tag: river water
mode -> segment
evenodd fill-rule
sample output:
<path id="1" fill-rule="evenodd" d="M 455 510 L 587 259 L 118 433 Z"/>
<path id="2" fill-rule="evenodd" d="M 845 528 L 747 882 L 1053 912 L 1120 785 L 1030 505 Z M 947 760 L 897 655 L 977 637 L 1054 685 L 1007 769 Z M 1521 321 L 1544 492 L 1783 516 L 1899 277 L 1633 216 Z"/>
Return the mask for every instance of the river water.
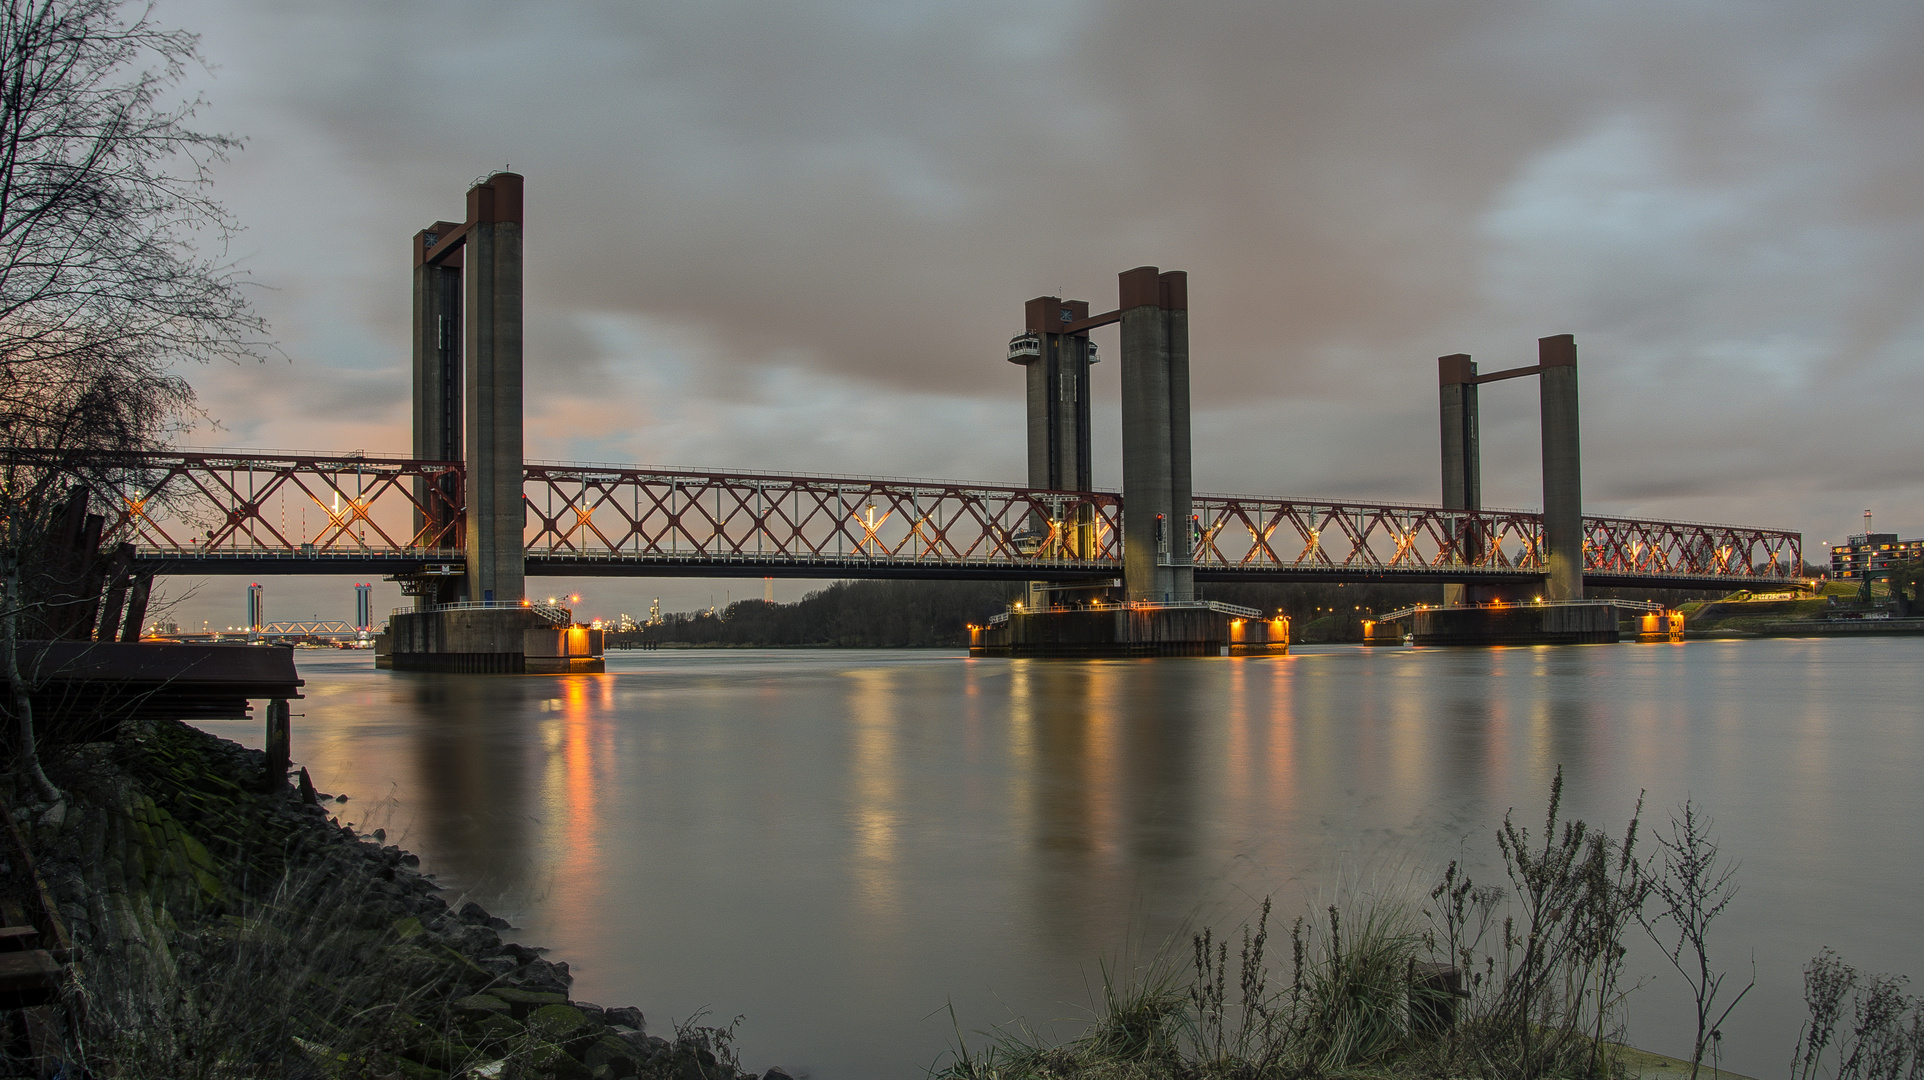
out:
<path id="1" fill-rule="evenodd" d="M 1725 853 L 1740 862 L 1738 898 L 1714 929 L 1718 957 L 1741 986 L 1754 957 L 1758 985 L 1725 1027 L 1725 1067 L 1763 1078 L 1783 1075 L 1802 1014 L 1801 966 L 1825 946 L 1867 970 L 1924 976 L 1924 720 L 1919 698 L 1924 639 L 1884 638 L 1494 649 L 1300 648 L 1287 657 L 1086 662 L 976 659 L 941 651 L 712 650 L 614 653 L 605 676 L 454 677 L 374 671 L 368 653 L 298 652 L 307 698 L 295 704 L 295 754 L 323 791 L 350 794 L 339 816 L 416 851 L 453 898 L 474 897 L 573 968 L 577 999 L 642 1007 L 655 1034 L 705 1008 L 722 1021 L 739 1014 L 743 1064 L 834 1080 L 921 1076 L 955 1041 L 953 1022 L 966 1034 L 1017 1021 L 1066 1037 L 1085 1013 L 1103 964 L 1131 964 L 1204 924 L 1231 931 L 1268 895 L 1286 919 L 1362 890 L 1420 895 L 1447 860 L 1460 859 L 1483 881 L 1502 876 L 1492 833 L 1510 807 L 1537 829 L 1554 770 L 1564 768 L 1568 812 L 1619 833 L 1643 790 L 1647 831 L 1687 796 L 1709 809 Z M 1683 986 L 1651 946 L 1632 951 L 1631 1039 L 1650 1049 L 1688 1055 Z M 209 729 L 258 747 L 255 725 L 213 723 Z"/>

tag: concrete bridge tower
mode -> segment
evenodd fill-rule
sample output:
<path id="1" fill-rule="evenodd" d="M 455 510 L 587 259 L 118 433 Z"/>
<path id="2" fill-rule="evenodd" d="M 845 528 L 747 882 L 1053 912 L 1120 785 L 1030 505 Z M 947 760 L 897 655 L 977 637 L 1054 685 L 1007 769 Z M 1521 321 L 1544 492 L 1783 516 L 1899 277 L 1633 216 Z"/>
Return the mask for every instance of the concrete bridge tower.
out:
<path id="1" fill-rule="evenodd" d="M 1098 360 L 1087 329 L 1069 329 L 1089 318 L 1089 303 L 1046 296 L 1029 300 L 1025 307 L 1025 331 L 1010 341 L 1009 361 L 1026 367 L 1028 487 L 1045 490 L 1088 491 L 1093 485 L 1091 469 L 1090 405 L 1090 367 Z M 1083 506 L 1074 520 L 1055 523 L 1038 514 L 1028 524 L 1029 531 L 1054 548 L 1049 554 L 1073 559 L 1090 557 L 1096 549 L 1092 509 Z M 1031 610 L 1051 602 L 1048 583 L 1031 583 L 1028 600 Z"/>
<path id="2" fill-rule="evenodd" d="M 1011 342 L 1009 362 L 1024 365 L 1027 373 L 1027 399 L 1029 487 L 1042 489 L 1085 491 L 1091 488 L 1089 377 L 1096 353 L 1086 330 L 1063 332 L 1063 327 L 1088 319 L 1088 302 L 1040 296 L 1025 305 L 1025 332 Z"/>
<path id="3" fill-rule="evenodd" d="M 394 613 L 376 643 L 376 666 L 460 673 L 603 671 L 600 631 L 571 625 L 568 614 L 527 604 L 526 593 L 523 408 L 523 176 L 501 171 L 469 189 L 464 223 L 438 222 L 415 236 L 413 289 L 414 451 L 418 459 L 462 463 L 466 480 L 460 492 L 451 491 L 455 473 L 417 483 L 416 544 L 464 550 L 461 565 L 436 562 L 395 576 L 405 592 L 418 598 L 416 610 Z"/>
<path id="4" fill-rule="evenodd" d="M 523 177 L 499 172 L 468 192 L 468 224 L 463 289 L 465 398 L 468 438 L 466 509 L 467 593 L 470 600 L 519 603 L 525 596 L 525 541 L 523 407 L 523 290 L 522 271 Z"/>
<path id="5" fill-rule="evenodd" d="M 413 457 L 422 460 L 452 462 L 464 461 L 464 425 L 461 303 L 463 247 L 458 244 L 444 250 L 437 262 L 427 258 L 445 239 L 465 226 L 439 220 L 413 237 Z M 462 522 L 456 509 L 465 499 L 458 475 L 450 473 L 434 479 L 422 478 L 415 481 L 414 543 L 423 547 L 446 548 L 460 546 Z M 444 577 L 437 581 L 421 581 L 420 600 L 428 604 L 458 599 L 459 579 Z"/>
<path id="6" fill-rule="evenodd" d="M 1139 267 L 1119 274 L 1119 307 L 1121 331 L 1122 433 L 1124 502 L 1123 543 L 1125 595 L 1129 601 L 1189 601 L 1194 599 L 1189 372 L 1186 272 L 1161 272 L 1155 267 Z"/>
<path id="7" fill-rule="evenodd" d="M 1584 537 L 1581 491 L 1581 461 L 1578 407 L 1577 357 L 1574 336 L 1567 334 L 1539 339 L 1539 375 L 1543 497 L 1543 530 L 1546 570 L 1545 599 L 1557 601 L 1583 599 Z"/>
<path id="8" fill-rule="evenodd" d="M 1582 510 L 1577 360 L 1573 334 L 1540 338 L 1538 365 L 1480 375 L 1468 354 L 1439 357 L 1442 488 L 1443 507 L 1475 512 L 1481 509 L 1477 385 L 1529 375 L 1539 378 L 1543 500 L 1541 561 L 1546 574 L 1541 596 L 1550 602 L 1583 599 L 1584 533 Z M 1479 528 L 1466 521 L 1458 529 L 1459 557 L 1469 563 L 1482 558 L 1483 537 Z M 1445 604 L 1462 604 L 1503 594 L 1480 586 L 1445 585 Z"/>
<path id="9" fill-rule="evenodd" d="M 446 490 L 436 499 L 429 481 L 421 481 L 416 497 L 426 509 L 416 511 L 416 532 L 431 547 L 463 546 L 467 565 L 463 578 L 422 583 L 424 601 L 434 602 L 456 599 L 517 603 L 525 596 L 524 508 L 522 499 L 523 455 L 522 258 L 523 176 L 504 171 L 469 189 L 465 223 L 438 222 L 416 235 L 413 299 L 414 452 L 417 459 L 466 462 L 465 491 Z M 444 508 L 458 504 L 465 508 L 460 522 Z"/>
<path id="10" fill-rule="evenodd" d="M 1439 357 L 1442 494 L 1441 504 L 1447 509 L 1474 512 L 1481 510 L 1479 417 L 1475 362 L 1467 353 Z M 1460 561 L 1475 563 L 1482 557 L 1482 530 L 1470 520 L 1459 519 L 1452 533 Z M 1472 587 L 1455 583 L 1444 585 L 1443 603 L 1454 607 L 1472 600 Z"/>
<path id="11" fill-rule="evenodd" d="M 971 653 L 1046 656 L 1134 656 L 1217 655 L 1228 648 L 1273 650 L 1287 647 L 1286 620 L 1253 620 L 1251 610 L 1195 600 L 1193 556 L 1199 528 L 1192 504 L 1187 274 L 1144 265 L 1119 274 L 1117 309 L 1090 316 L 1084 303 L 1043 296 L 1029 303 L 1028 330 L 1011 342 L 1010 360 L 1029 365 L 1028 421 L 1032 488 L 1089 487 L 1087 369 L 1094 355 L 1086 334 L 1095 327 L 1120 323 L 1123 486 L 1121 537 L 1124 603 L 1072 604 L 1043 602 L 1052 594 L 1032 584 L 1029 605 L 986 627 L 971 627 Z M 1074 528 L 1055 528 L 1050 536 L 1072 535 L 1062 554 L 1093 555 L 1093 520 L 1080 520 Z"/>

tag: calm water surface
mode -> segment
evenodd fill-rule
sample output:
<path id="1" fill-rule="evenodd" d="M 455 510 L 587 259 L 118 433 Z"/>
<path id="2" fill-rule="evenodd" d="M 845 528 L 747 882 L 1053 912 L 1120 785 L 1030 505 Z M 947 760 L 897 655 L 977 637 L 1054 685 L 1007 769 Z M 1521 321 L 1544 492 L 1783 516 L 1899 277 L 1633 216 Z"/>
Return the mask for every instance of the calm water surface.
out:
<path id="1" fill-rule="evenodd" d="M 483 901 L 573 968 L 578 999 L 643 1007 L 656 1034 L 704 1007 L 722 1019 L 743 1013 L 743 1063 L 837 1080 L 920 1076 L 952 1043 L 948 1004 L 966 1032 L 1012 1021 L 1072 1034 L 1103 960 L 1145 955 L 1189 925 L 1236 926 L 1266 894 L 1288 915 L 1321 907 L 1339 886 L 1397 888 L 1461 857 L 1484 880 L 1501 877 L 1491 832 L 1512 805 L 1534 826 L 1559 763 L 1573 813 L 1620 831 L 1641 789 L 1657 816 L 1689 795 L 1710 808 L 1726 851 L 1741 860 L 1742 893 L 1716 931 L 1726 966 L 1757 970 L 1759 985 L 1726 1027 L 1726 1066 L 1761 1077 L 1782 1076 L 1801 1015 L 1801 965 L 1825 945 L 1864 967 L 1924 978 L 1924 727 L 1919 698 L 1924 639 L 1783 640 L 1491 650 L 1306 648 L 1284 658 L 1091 662 L 983 660 L 929 651 L 696 651 L 614 654 L 607 675 L 455 677 L 375 672 L 367 654 L 298 653 L 308 697 L 296 705 L 295 753 L 324 791 L 350 793 L 341 817 L 413 848 L 447 888 Z M 1633 997 L 1632 1037 L 1648 1048 L 1688 1053 L 1678 980 L 1646 945 L 1631 960 L 1647 980 Z M 259 746 L 253 724 L 209 724 L 210 730 Z"/>

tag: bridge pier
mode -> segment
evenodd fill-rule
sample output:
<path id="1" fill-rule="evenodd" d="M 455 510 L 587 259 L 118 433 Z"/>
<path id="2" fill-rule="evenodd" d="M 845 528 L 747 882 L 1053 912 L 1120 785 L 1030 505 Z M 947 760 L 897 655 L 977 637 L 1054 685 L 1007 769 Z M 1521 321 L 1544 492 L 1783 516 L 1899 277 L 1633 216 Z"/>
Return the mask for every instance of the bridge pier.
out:
<path id="1" fill-rule="evenodd" d="M 1028 365 L 1028 443 L 1031 487 L 1049 490 L 1090 487 L 1087 374 L 1094 355 L 1086 335 L 1094 326 L 1121 323 L 1122 445 L 1125 512 L 1121 520 L 1124 605 L 1118 606 L 1101 594 L 1065 603 L 1048 584 L 1031 582 L 1025 605 L 972 632 L 971 650 L 978 654 L 1053 656 L 1219 655 L 1228 647 L 1285 649 L 1286 629 L 1271 637 L 1267 623 L 1249 623 L 1259 612 L 1195 601 L 1193 557 L 1195 537 L 1192 485 L 1186 273 L 1143 266 L 1119 274 L 1117 310 L 1091 317 L 1086 303 L 1044 296 L 1028 303 L 1027 330 L 1011 342 L 1010 361 Z M 1030 529 L 1063 546 L 1060 554 L 1086 559 L 1095 552 L 1094 509 L 1084 505 L 1067 537 L 1057 540 L 1049 523 L 1032 522 Z"/>
<path id="2" fill-rule="evenodd" d="M 985 626 L 970 626 L 970 655 L 1051 658 L 1094 658 L 1192 656 L 1217 656 L 1233 653 L 1287 653 L 1289 635 L 1287 618 L 1264 619 L 1258 611 L 1225 604 L 1193 601 L 1167 604 L 1103 604 L 1084 608 L 1010 612 Z"/>
<path id="3" fill-rule="evenodd" d="M 1612 604 L 1594 603 L 1542 604 L 1527 603 L 1477 607 L 1442 607 L 1417 610 L 1411 617 L 1411 643 L 1418 645 L 1520 645 L 1614 643 L 1620 640 L 1620 609 Z"/>
<path id="4" fill-rule="evenodd" d="M 1543 501 L 1540 560 L 1546 577 L 1540 590 L 1529 590 L 1511 586 L 1444 585 L 1444 607 L 1540 598 L 1557 602 L 1583 600 L 1584 541 L 1575 336 L 1566 334 L 1539 339 L 1538 365 L 1481 375 L 1467 353 L 1439 357 L 1442 506 L 1467 513 L 1452 530 L 1460 561 L 1476 565 L 1483 558 L 1486 539 L 1473 517 L 1481 511 L 1479 424 L 1477 386 L 1482 383 L 1532 375 L 1539 378 Z"/>
<path id="5" fill-rule="evenodd" d="M 414 443 L 416 458 L 465 464 L 462 491 L 441 488 L 451 477 L 416 479 L 416 544 L 429 547 L 462 546 L 466 558 L 457 575 L 447 566 L 424 565 L 397 577 L 417 600 L 417 610 L 395 613 L 376 642 L 377 666 L 408 670 L 471 672 L 602 671 L 601 632 L 555 624 L 525 603 L 526 523 L 523 406 L 523 176 L 503 171 L 468 189 L 465 223 L 438 222 L 416 235 L 413 291 Z"/>
<path id="6" fill-rule="evenodd" d="M 560 624 L 530 606 L 490 607 L 450 604 L 435 609 L 398 612 L 391 616 L 385 632 L 376 640 L 376 667 L 400 670 L 480 674 L 544 673 L 548 674 L 597 673 L 605 670 L 602 631 Z"/>
<path id="7" fill-rule="evenodd" d="M 1539 338 L 1539 361 L 1535 366 L 1480 375 L 1467 353 L 1439 357 L 1442 499 L 1444 509 L 1465 512 L 1451 531 L 1460 562 L 1480 564 L 1487 542 L 1477 518 L 1481 508 L 1477 386 L 1481 383 L 1533 375 L 1539 378 L 1543 503 L 1538 560 L 1545 576 L 1540 586 L 1445 584 L 1442 607 L 1415 611 L 1411 632 L 1417 644 L 1499 644 L 1615 641 L 1618 637 L 1616 608 L 1582 605 L 1585 531 L 1582 513 L 1576 351 L 1573 334 Z"/>

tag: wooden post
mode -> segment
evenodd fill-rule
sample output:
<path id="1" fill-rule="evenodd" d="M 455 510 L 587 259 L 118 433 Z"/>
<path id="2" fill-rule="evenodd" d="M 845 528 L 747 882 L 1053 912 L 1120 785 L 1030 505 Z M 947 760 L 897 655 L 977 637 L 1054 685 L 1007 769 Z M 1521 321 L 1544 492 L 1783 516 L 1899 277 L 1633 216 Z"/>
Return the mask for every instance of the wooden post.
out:
<path id="1" fill-rule="evenodd" d="M 270 700 L 266 713 L 266 775 L 263 782 L 264 789 L 271 793 L 284 783 L 291 764 L 291 714 L 287 700 L 278 698 Z"/>
<path id="2" fill-rule="evenodd" d="M 1441 963 L 1412 963 L 1410 970 L 1410 1020 L 1412 1030 L 1422 1036 L 1437 1037 L 1450 1031 L 1455 1025 L 1458 1000 L 1470 997 L 1462 984 L 1462 973 L 1453 965 Z"/>

